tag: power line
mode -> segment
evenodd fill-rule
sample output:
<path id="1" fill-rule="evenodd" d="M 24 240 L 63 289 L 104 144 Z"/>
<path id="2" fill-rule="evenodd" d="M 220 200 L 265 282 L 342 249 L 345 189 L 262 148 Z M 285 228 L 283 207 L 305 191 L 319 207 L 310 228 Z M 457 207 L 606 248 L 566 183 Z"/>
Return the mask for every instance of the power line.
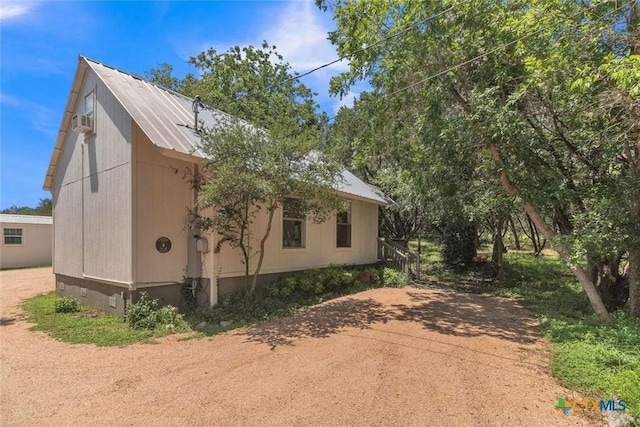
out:
<path id="1" fill-rule="evenodd" d="M 457 64 L 428 77 L 413 83 L 405 87 L 392 92 L 386 95 L 389 97 L 434 79 L 442 75 L 487 56 L 497 51 L 510 46 L 520 41 L 538 34 L 546 30 L 548 26 L 544 26 L 539 29 L 531 33 L 524 35 L 481 54 L 475 57 Z M 563 21 L 574 18 L 584 11 L 588 11 L 596 7 L 596 4 L 593 4 L 583 11 L 582 10 L 575 13 L 568 18 L 565 18 Z M 625 6 L 632 3 L 637 0 L 632 0 L 614 9 L 612 12 L 616 12 Z"/>
<path id="2" fill-rule="evenodd" d="M 385 98 L 390 97 L 419 85 L 425 83 L 456 69 L 480 59 L 525 39 L 540 33 L 547 29 L 548 26 L 544 26 L 539 29 L 531 33 L 519 37 L 509 42 L 500 45 L 488 51 L 482 53 L 472 58 L 459 63 L 439 72 L 387 94 L 382 95 Z M 584 10 L 580 10 L 569 17 L 564 19 L 565 22 L 568 19 L 573 18 L 586 11 L 596 8 L 597 4 L 593 4 Z M 612 12 L 615 12 L 630 4 L 634 3 L 637 0 L 631 0 L 612 10 Z M 336 115 L 329 118 L 327 122 L 331 121 L 337 117 Z"/>
<path id="3" fill-rule="evenodd" d="M 342 56 L 330 62 L 321 65 L 302 74 L 291 77 L 270 86 L 265 89 L 264 91 L 269 91 L 274 88 L 281 86 L 291 81 L 297 80 L 346 59 L 382 43 L 398 36 L 404 34 L 420 25 L 431 21 L 454 9 L 454 5 L 415 23 L 395 33 L 381 39 L 369 45 L 364 46 L 358 50 Z M 263 92 L 263 91 L 258 91 L 246 96 L 251 96 Z"/>

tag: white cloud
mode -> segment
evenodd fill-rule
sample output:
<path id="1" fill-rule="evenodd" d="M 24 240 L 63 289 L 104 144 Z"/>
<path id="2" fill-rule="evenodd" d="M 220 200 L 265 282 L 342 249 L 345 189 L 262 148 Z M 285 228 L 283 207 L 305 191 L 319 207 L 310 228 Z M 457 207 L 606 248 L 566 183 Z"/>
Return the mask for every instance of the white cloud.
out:
<path id="1" fill-rule="evenodd" d="M 19 18 L 23 16 L 27 15 L 32 12 L 35 8 L 36 4 L 35 2 L 25 1 L 18 2 L 12 1 L 4 1 L 0 6 L 0 22 L 5 22 L 12 19 Z"/>
<path id="2" fill-rule="evenodd" d="M 259 16 L 246 17 L 247 20 L 255 19 L 252 30 L 233 33 L 222 37 L 201 36 L 207 27 L 193 27 L 190 34 L 170 37 L 170 41 L 179 57 L 186 59 L 212 47 L 219 53 L 225 52 L 231 46 L 244 46 L 251 45 L 259 47 L 264 39 L 271 45 L 275 45 L 279 54 L 283 56 L 284 61 L 290 64 L 293 70 L 302 74 L 339 58 L 335 48 L 328 39 L 328 32 L 333 29 L 331 17 L 317 8 L 312 0 L 291 0 L 284 2 L 269 2 L 269 6 L 257 8 Z M 308 75 L 299 80 L 319 94 L 317 100 L 326 112 L 343 105 L 352 106 L 354 94 L 356 97 L 360 92 L 355 92 L 336 103 L 335 98 L 329 98 L 329 79 L 349 69 L 349 60 L 344 60 Z M 214 25 L 207 22 L 208 26 Z"/>
<path id="3" fill-rule="evenodd" d="M 49 137 L 55 136 L 57 133 L 57 120 L 59 120 L 59 114 L 51 108 L 43 106 L 33 102 L 20 99 L 0 93 L 0 102 L 3 106 L 19 110 L 35 130 Z"/>
<path id="4" fill-rule="evenodd" d="M 322 13 L 311 0 L 291 1 L 273 21 L 273 25 L 261 33 L 261 38 L 276 46 L 279 52 L 295 71 L 304 72 L 330 62 L 338 58 L 335 48 L 327 38 L 330 29 L 326 23 L 322 21 Z M 326 71 L 345 71 L 348 67 L 348 61 L 342 61 L 327 67 Z"/>

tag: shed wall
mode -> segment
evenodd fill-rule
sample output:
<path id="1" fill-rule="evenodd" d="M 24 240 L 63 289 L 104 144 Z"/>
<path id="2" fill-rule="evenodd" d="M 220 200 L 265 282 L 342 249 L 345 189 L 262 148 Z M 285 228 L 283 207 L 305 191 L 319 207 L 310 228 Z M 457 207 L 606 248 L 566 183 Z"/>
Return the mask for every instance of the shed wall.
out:
<path id="1" fill-rule="evenodd" d="M 187 228 L 187 209 L 193 206 L 193 193 L 186 173 L 193 170 L 193 164 L 163 156 L 136 124 L 134 126 L 135 162 L 136 166 L 135 181 L 135 231 L 135 283 L 142 284 L 176 282 L 181 283 L 186 273 L 188 239 L 193 239 Z M 168 237 L 171 242 L 171 249 L 166 253 L 159 252 L 156 248 L 156 240 L 161 237 Z"/>
<path id="2" fill-rule="evenodd" d="M 20 268 L 51 265 L 52 261 L 52 225 L 36 224 L 6 223 L 1 223 L 0 228 L 13 228 L 22 229 L 22 244 L 14 244 L 4 245 L 3 230 L 0 230 L 0 269 Z"/>
<path id="3" fill-rule="evenodd" d="M 76 112 L 84 113 L 84 97 L 93 90 L 95 94 L 94 109 L 94 135 L 78 134 L 69 130 L 59 166 L 55 175 L 52 190 L 54 209 L 54 273 L 73 277 L 88 276 L 118 282 L 130 282 L 132 277 L 132 224 L 131 215 L 132 207 L 131 184 L 131 118 L 93 72 L 89 71 L 85 74 Z"/>

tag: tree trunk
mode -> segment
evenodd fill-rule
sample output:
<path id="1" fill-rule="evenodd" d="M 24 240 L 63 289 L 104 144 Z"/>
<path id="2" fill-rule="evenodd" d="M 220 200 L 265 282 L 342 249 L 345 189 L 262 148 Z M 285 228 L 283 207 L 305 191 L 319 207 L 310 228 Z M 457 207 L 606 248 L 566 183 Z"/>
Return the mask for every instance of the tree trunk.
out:
<path id="1" fill-rule="evenodd" d="M 492 257 L 492 262 L 498 270 L 502 268 L 503 261 L 504 247 L 502 236 L 503 222 L 504 220 L 500 219 L 496 221 L 494 228 L 493 244 Z"/>
<path id="2" fill-rule="evenodd" d="M 628 252 L 629 256 L 628 262 L 629 284 L 629 295 L 627 303 L 627 306 L 632 317 L 640 317 L 640 251 L 635 250 L 631 250 Z"/>
<path id="3" fill-rule="evenodd" d="M 521 248 L 518 234 L 512 216 L 509 216 L 509 223 L 512 234 L 514 238 L 514 243 L 516 251 L 517 250 L 521 250 Z"/>
<path id="4" fill-rule="evenodd" d="M 534 253 L 536 256 L 540 254 L 540 249 L 538 245 L 539 241 L 538 234 L 537 236 L 537 231 L 534 226 L 530 217 L 527 213 L 526 215 L 527 223 L 528 224 L 531 235 L 531 240 L 533 244 L 534 249 Z"/>
<path id="5" fill-rule="evenodd" d="M 628 267 L 629 294 L 627 302 L 627 306 L 632 317 L 640 317 L 640 252 L 637 241 L 633 241 L 631 247 L 628 251 Z M 636 196 L 636 200 L 632 204 L 630 215 L 632 223 L 635 225 L 635 230 L 640 230 L 640 196 Z M 640 164 L 636 164 L 636 168 L 640 170 Z M 640 175 L 640 171 L 636 171 L 638 175 Z M 640 150 L 640 140 L 638 144 Z M 640 5 L 638 9 L 640 12 Z"/>
<path id="6" fill-rule="evenodd" d="M 495 278 L 498 280 L 502 280 L 503 276 L 503 257 L 505 250 L 503 239 L 503 234 L 504 222 L 502 219 L 498 219 L 495 224 L 494 231 L 493 242 L 492 259 L 492 263 L 495 270 Z"/>
<path id="7" fill-rule="evenodd" d="M 570 253 L 568 247 L 562 243 L 553 241 L 556 232 L 549 227 L 531 203 L 521 200 L 522 205 L 534 224 L 546 239 L 552 242 L 552 246 L 560 255 L 563 260 L 569 267 L 580 283 L 591 304 L 598 318 L 603 321 L 609 319 L 609 315 L 596 288 L 582 267 L 572 262 L 570 258 Z M 514 196 L 519 196 L 518 188 L 511 182 L 508 176 L 498 148 L 494 143 L 489 146 L 493 159 L 498 163 L 501 168 L 501 181 L 503 186 L 509 195 Z"/>
<path id="8" fill-rule="evenodd" d="M 269 209 L 269 214 L 268 219 L 267 228 L 264 235 L 260 242 L 260 253 L 258 262 L 256 268 L 254 272 L 249 291 L 249 295 L 253 295 L 256 287 L 257 281 L 263 262 L 264 258 L 265 244 L 270 234 L 271 229 L 274 215 L 275 209 L 272 205 Z"/>

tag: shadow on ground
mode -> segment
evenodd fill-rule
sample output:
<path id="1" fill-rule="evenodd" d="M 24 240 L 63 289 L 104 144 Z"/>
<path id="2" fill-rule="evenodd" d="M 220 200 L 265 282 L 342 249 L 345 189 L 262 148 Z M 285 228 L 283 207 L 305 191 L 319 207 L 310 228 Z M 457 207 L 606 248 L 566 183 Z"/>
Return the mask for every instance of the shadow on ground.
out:
<path id="1" fill-rule="evenodd" d="M 365 329 L 374 324 L 387 322 L 393 318 L 391 313 L 380 303 L 372 299 L 364 300 L 349 298 L 330 302 L 306 310 L 294 316 L 256 325 L 237 333 L 237 335 L 246 336 L 247 341 L 268 344 L 272 349 L 282 345 L 291 345 L 295 340 L 307 337 L 320 338 L 326 338 L 348 327 Z"/>
<path id="2" fill-rule="evenodd" d="M 412 304 L 397 304 L 392 306 L 395 312 L 394 320 L 418 322 L 426 329 L 443 334 L 466 337 L 487 336 L 522 343 L 532 343 L 540 334 L 534 317 L 521 307 L 515 301 L 494 297 L 453 292 L 440 292 L 426 293 L 411 291 L 408 292 Z"/>
<path id="3" fill-rule="evenodd" d="M 256 325 L 237 332 L 237 335 L 246 337 L 247 341 L 270 345 L 272 349 L 282 345 L 291 345 L 297 340 L 303 338 L 325 338 L 347 328 L 369 329 L 377 324 L 395 321 L 419 323 L 424 329 L 446 335 L 469 337 L 488 336 L 520 343 L 531 343 L 540 336 L 534 317 L 512 300 L 493 297 L 437 291 L 427 293 L 407 290 L 407 303 L 387 305 L 381 303 L 372 298 L 364 299 L 350 298 L 326 303 L 309 309 L 294 316 Z"/>

